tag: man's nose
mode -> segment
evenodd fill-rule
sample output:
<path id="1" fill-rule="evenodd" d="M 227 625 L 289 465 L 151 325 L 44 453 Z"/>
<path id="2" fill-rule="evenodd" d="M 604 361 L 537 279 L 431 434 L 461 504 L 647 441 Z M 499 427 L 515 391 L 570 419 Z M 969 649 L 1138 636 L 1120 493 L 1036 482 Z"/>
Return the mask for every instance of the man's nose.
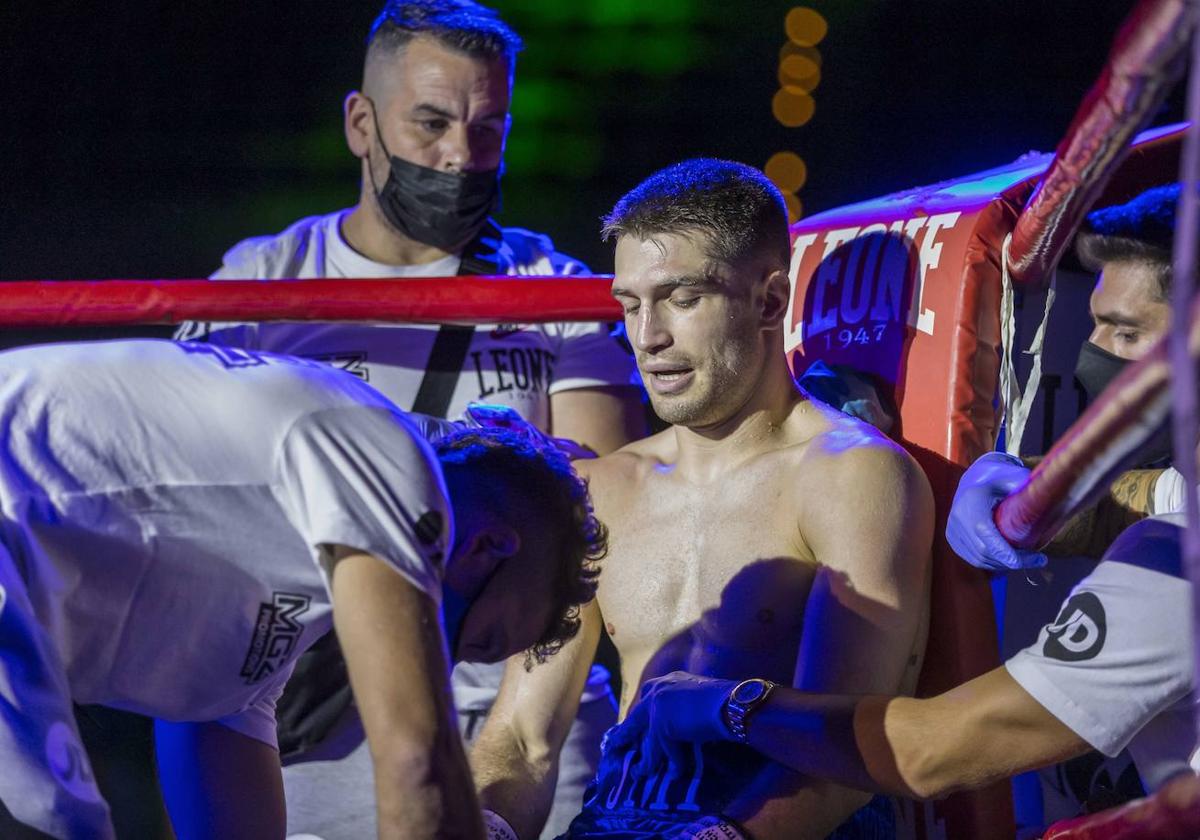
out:
<path id="1" fill-rule="evenodd" d="M 1114 352 L 1113 342 L 1111 340 L 1111 330 L 1107 329 L 1102 324 L 1096 324 L 1088 338 L 1089 342 L 1110 353 Z"/>
<path id="2" fill-rule="evenodd" d="M 662 319 L 655 314 L 653 306 L 644 306 L 639 310 L 634 332 L 634 344 L 637 350 L 650 353 L 657 352 L 670 346 L 672 342 L 670 333 Z"/>
<path id="3" fill-rule="evenodd" d="M 459 174 L 472 171 L 474 160 L 470 142 L 469 132 L 465 124 L 456 124 L 446 131 L 442 138 L 441 163 L 440 168 L 444 171 Z"/>

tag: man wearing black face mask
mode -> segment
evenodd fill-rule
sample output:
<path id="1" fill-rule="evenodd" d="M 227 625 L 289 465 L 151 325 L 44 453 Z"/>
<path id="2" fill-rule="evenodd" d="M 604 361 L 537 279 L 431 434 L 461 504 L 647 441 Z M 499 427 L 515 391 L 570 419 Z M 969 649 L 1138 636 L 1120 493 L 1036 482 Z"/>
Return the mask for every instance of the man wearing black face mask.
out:
<path id="1" fill-rule="evenodd" d="M 993 451 L 973 464 L 960 483 L 947 527 L 947 539 L 958 554 L 975 566 L 997 570 L 1026 569 L 1045 565 L 1049 556 L 1061 558 L 1054 583 L 1027 590 L 1017 578 L 1022 594 L 1016 601 L 1021 615 L 1037 615 L 1092 565 L 1087 561 L 1064 558 L 1101 558 L 1122 532 L 1148 516 L 1168 516 L 1183 510 L 1182 475 L 1171 467 L 1172 447 L 1169 423 L 1139 448 L 1128 471 L 1118 476 L 1099 503 L 1071 519 L 1040 552 L 1018 550 L 1008 545 L 996 529 L 990 513 L 998 502 L 1024 482 L 1030 470 L 1010 456 Z M 1180 193 L 1179 184 L 1151 188 L 1125 204 L 1093 211 L 1075 244 L 1082 265 L 1099 273 L 1088 306 L 1094 329 L 1079 353 L 1074 375 L 1093 402 L 1128 365 L 1142 358 L 1169 329 L 1175 213 Z M 1142 785 L 1126 753 L 1105 760 L 1094 752 L 1041 773 L 1047 817 L 1071 817 L 1079 807 L 1102 808 L 1141 795 Z M 1020 626 L 1020 614 L 1009 619 Z"/>
<path id="2" fill-rule="evenodd" d="M 1088 215 L 1086 227 L 1077 237 L 1076 248 L 1083 265 L 1099 273 L 1088 306 L 1094 329 L 1080 351 L 1074 374 L 1093 402 L 1127 365 L 1143 357 L 1168 330 L 1175 210 L 1180 191 L 1178 183 L 1152 188 L 1125 204 L 1101 209 Z M 1003 570 L 1044 566 L 1047 555 L 1080 555 L 1099 558 L 1123 529 L 1149 515 L 1180 512 L 1183 498 L 1179 472 L 1169 468 L 1172 453 L 1169 424 L 1139 448 L 1129 471 L 1116 478 L 1105 498 L 1070 521 L 1040 553 L 1013 549 L 999 535 L 988 516 L 974 515 L 992 507 L 1024 481 L 1029 471 L 1009 456 L 994 452 L 984 456 L 965 475 L 955 498 L 976 498 L 976 506 L 963 505 L 959 524 L 952 520 L 947 534 L 953 548 L 967 561 L 982 568 Z"/>
<path id="3" fill-rule="evenodd" d="M 519 37 L 496 13 L 469 0 L 389 0 L 370 30 L 361 89 L 344 100 L 344 132 L 350 152 L 361 161 L 359 202 L 351 209 L 301 220 L 276 236 L 245 240 L 229 251 L 214 279 L 232 278 L 445 276 L 459 274 L 579 274 L 587 268 L 555 250 L 547 236 L 496 225 L 490 215 L 497 210 L 516 53 L 522 47 Z M 642 406 L 632 383 L 633 362 L 602 324 L 496 324 L 471 328 L 410 325 L 294 324 L 191 324 L 179 330 L 182 337 L 321 359 L 363 378 L 402 408 L 439 417 L 459 417 L 470 400 L 508 404 L 546 432 L 580 441 L 603 455 L 642 433 Z M 291 832 L 307 831 L 329 840 L 373 835 L 369 763 L 362 747 L 346 762 L 298 764 L 285 768 Z M 330 758 L 349 695 L 336 656 L 325 651 L 302 661 L 280 705 L 280 742 L 286 758 Z M 592 673 L 572 738 L 577 759 L 559 780 L 564 821 L 578 811 L 583 788 L 594 771 L 600 733 L 616 719 L 603 668 Z M 501 674 L 482 667 L 455 670 L 454 688 L 461 728 L 470 738 L 491 705 Z"/>

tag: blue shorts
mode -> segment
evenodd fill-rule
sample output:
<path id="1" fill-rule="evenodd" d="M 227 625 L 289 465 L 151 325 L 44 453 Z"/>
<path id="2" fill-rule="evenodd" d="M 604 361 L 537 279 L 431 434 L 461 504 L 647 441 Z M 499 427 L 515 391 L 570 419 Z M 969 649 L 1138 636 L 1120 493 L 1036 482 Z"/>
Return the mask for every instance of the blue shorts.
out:
<path id="1" fill-rule="evenodd" d="M 603 760 L 599 774 L 586 791 L 583 809 L 560 840 L 647 840 L 670 837 L 686 826 L 706 816 L 720 816 L 771 761 L 742 744 L 693 745 L 692 761 L 676 775 L 667 776 L 664 769 L 648 777 L 635 773 L 636 751 L 632 751 L 616 760 Z M 833 840 L 891 840 L 897 832 L 892 804 L 884 797 L 876 797 L 854 814 L 829 837 Z"/>

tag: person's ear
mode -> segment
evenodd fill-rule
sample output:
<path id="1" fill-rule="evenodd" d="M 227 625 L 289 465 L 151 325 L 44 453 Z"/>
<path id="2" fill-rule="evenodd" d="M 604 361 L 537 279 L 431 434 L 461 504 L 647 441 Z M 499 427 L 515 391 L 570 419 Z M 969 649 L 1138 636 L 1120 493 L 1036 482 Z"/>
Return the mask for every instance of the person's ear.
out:
<path id="1" fill-rule="evenodd" d="M 343 102 L 344 122 L 344 133 L 348 148 L 355 157 L 362 159 L 369 154 L 371 136 L 374 132 L 373 122 L 375 115 L 365 95 L 359 91 L 351 91 Z"/>
<path id="2" fill-rule="evenodd" d="M 787 313 L 791 292 L 790 283 L 787 272 L 782 269 L 775 269 L 770 271 L 764 280 L 761 315 L 764 328 L 769 329 L 776 329 L 780 327 Z"/>
<path id="3" fill-rule="evenodd" d="M 479 534 L 487 551 L 499 560 L 507 559 L 515 556 L 519 552 L 521 543 L 520 536 L 512 526 L 506 523 L 492 523 L 482 529 Z"/>
<path id="4" fill-rule="evenodd" d="M 500 563 L 515 556 L 520 550 L 520 537 L 512 526 L 502 523 L 492 523 L 478 528 L 462 541 L 458 559 L 450 571 L 459 582 L 461 594 L 470 601 L 478 596 L 482 588 L 495 572 Z"/>

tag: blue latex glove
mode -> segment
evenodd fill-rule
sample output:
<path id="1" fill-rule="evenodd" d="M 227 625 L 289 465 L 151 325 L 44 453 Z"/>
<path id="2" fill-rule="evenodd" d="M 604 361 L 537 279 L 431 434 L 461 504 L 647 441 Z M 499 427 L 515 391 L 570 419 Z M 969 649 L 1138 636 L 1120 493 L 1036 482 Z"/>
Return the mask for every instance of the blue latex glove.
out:
<path id="1" fill-rule="evenodd" d="M 989 452 L 975 461 L 963 475 L 955 494 L 946 529 L 946 537 L 952 549 L 971 565 L 988 570 L 1012 570 L 1036 568 L 1046 565 L 1048 559 L 1042 553 L 1014 548 L 1004 540 L 994 524 L 994 508 L 1026 481 L 1030 472 L 1016 457 L 999 452 Z"/>
<path id="2" fill-rule="evenodd" d="M 464 423 L 469 426 L 488 428 L 503 428 L 514 432 L 522 436 L 539 448 L 550 447 L 558 450 L 570 460 L 594 458 L 598 455 L 590 448 L 571 440 L 547 435 L 509 406 L 476 402 L 470 402 L 464 413 Z"/>
<path id="3" fill-rule="evenodd" d="M 844 365 L 830 366 L 817 359 L 798 377 L 798 384 L 812 396 L 850 415 L 861 419 L 886 433 L 891 431 L 896 419 L 884 406 L 875 382 L 870 377 Z"/>
<path id="4" fill-rule="evenodd" d="M 738 682 L 702 677 L 682 671 L 644 682 L 637 701 L 623 722 L 607 732 L 602 745 L 603 761 L 620 762 L 630 749 L 638 751 L 638 772 L 650 776 L 666 764 L 668 773 L 679 772 L 692 754 L 691 744 L 730 739 L 731 735 L 724 721 L 722 712 L 726 699 Z"/>

